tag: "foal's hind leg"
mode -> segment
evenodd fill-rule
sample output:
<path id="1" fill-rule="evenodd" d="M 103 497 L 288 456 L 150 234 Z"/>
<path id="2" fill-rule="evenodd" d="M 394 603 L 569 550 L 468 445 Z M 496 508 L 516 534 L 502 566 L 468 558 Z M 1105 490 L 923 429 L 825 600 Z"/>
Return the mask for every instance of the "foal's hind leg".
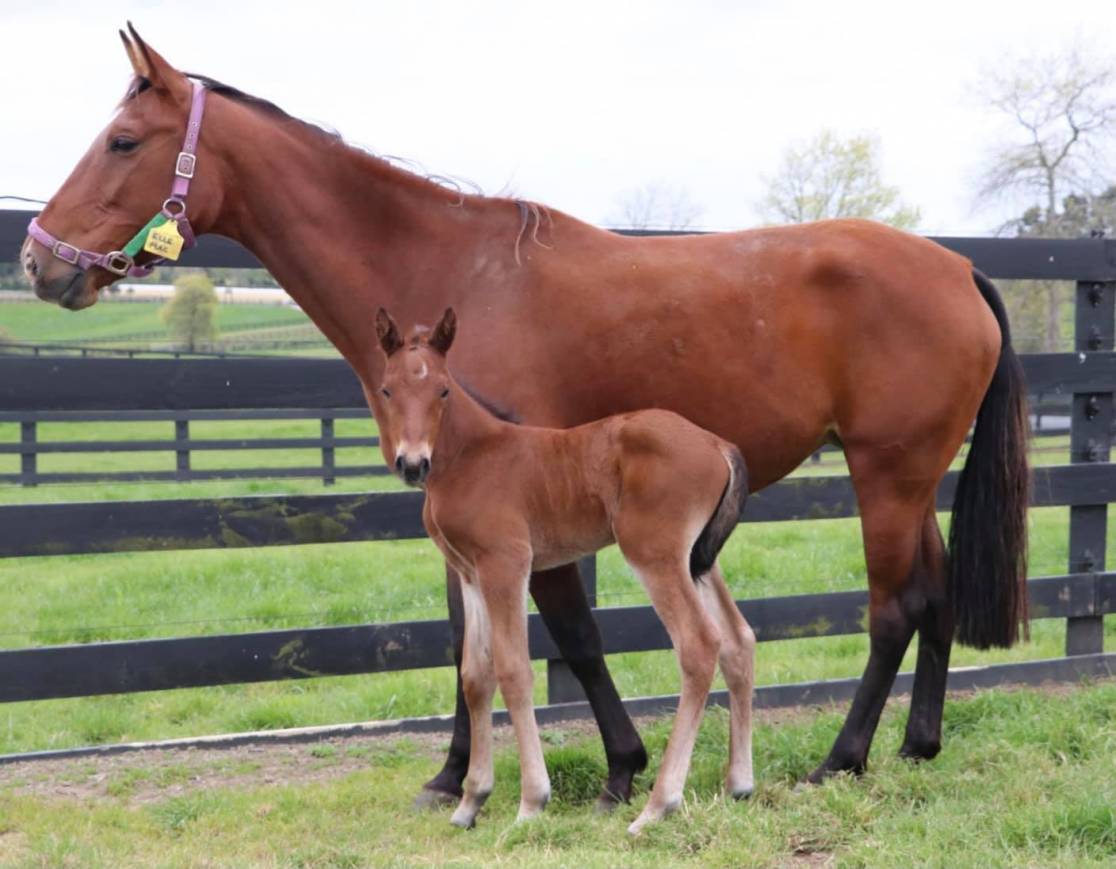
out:
<path id="1" fill-rule="evenodd" d="M 708 694 L 715 672 L 720 643 L 719 632 L 702 605 L 686 566 L 680 563 L 673 567 L 661 563 L 641 564 L 629 558 L 631 565 L 646 587 L 655 609 L 667 630 L 678 657 L 682 679 L 682 689 L 671 733 L 652 792 L 644 809 L 629 828 L 629 833 L 638 834 L 646 824 L 656 821 L 677 809 L 680 804 L 693 750 Z"/>
<path id="2" fill-rule="evenodd" d="M 714 565 L 712 571 L 698 582 L 699 593 L 707 610 L 719 627 L 721 635 L 720 665 L 730 696 L 730 752 L 726 783 L 726 791 L 735 799 L 744 799 L 752 794 L 754 787 L 752 752 L 752 703 L 754 687 L 754 663 L 755 635 L 735 604 L 718 565 Z"/>
<path id="3" fill-rule="evenodd" d="M 918 655 L 905 740 L 900 750 L 901 756 L 916 760 L 931 759 L 940 752 L 942 716 L 954 626 L 952 606 L 946 585 L 945 549 L 935 513 L 932 507 L 927 513 L 923 525 L 917 580 L 922 584 L 925 606 L 918 625 L 919 639 Z"/>
<path id="4" fill-rule="evenodd" d="M 869 584 L 869 616 L 870 658 L 844 725 L 827 759 L 807 779 L 815 783 L 834 773 L 844 771 L 859 773 L 865 769 L 871 742 L 895 676 L 925 603 L 918 583 L 911 580 L 919 560 L 924 515 L 932 503 L 937 481 L 931 474 L 919 479 L 915 467 L 907 474 L 893 464 L 876 465 L 873 456 L 847 450 L 860 508 Z"/>

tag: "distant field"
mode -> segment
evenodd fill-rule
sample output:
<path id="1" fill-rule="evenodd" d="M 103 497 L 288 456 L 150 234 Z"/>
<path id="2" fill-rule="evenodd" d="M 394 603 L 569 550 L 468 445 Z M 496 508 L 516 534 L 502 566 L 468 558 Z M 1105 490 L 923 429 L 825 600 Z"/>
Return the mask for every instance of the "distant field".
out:
<path id="1" fill-rule="evenodd" d="M 11 339 L 24 342 L 51 343 L 55 342 L 110 341 L 125 343 L 156 341 L 167 332 L 159 316 L 162 302 L 124 302 L 106 301 L 77 313 L 39 302 L 0 302 L 0 326 Z M 218 328 L 222 334 L 234 334 L 241 339 L 247 331 L 311 325 L 305 314 L 298 309 L 278 306 L 220 304 L 218 308 Z"/>

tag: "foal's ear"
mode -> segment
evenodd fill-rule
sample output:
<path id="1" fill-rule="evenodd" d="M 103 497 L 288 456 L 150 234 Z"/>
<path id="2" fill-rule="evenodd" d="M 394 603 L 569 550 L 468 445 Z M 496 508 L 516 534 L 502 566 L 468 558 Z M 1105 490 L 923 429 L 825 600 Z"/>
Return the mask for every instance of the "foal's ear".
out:
<path id="1" fill-rule="evenodd" d="M 181 90 L 186 81 L 184 76 L 176 70 L 160 55 L 143 40 L 129 21 L 127 25 L 130 38 L 122 30 L 120 33 L 135 73 L 139 77 L 150 82 L 154 89 L 166 92 L 176 92 Z"/>
<path id="2" fill-rule="evenodd" d="M 456 315 L 453 308 L 449 307 L 445 311 L 441 319 L 434 328 L 428 341 L 430 347 L 445 357 L 448 352 L 454 339 L 456 330 Z"/>
<path id="3" fill-rule="evenodd" d="M 394 321 L 384 307 L 380 307 L 377 312 L 376 319 L 376 328 L 381 347 L 386 355 L 390 356 L 394 353 L 404 344 Z"/>

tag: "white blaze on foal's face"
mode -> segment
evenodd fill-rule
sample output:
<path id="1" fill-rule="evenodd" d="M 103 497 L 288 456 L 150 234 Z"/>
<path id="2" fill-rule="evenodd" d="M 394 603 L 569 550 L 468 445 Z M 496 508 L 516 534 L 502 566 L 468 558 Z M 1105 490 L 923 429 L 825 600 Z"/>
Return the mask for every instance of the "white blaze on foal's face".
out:
<path id="1" fill-rule="evenodd" d="M 377 317 L 377 331 L 387 360 L 380 389 L 381 429 L 395 449 L 394 463 L 396 472 L 409 484 L 421 485 L 431 467 L 433 447 L 437 440 L 443 412 L 450 393 L 450 381 L 445 354 L 452 340 L 455 320 L 450 309 L 431 333 L 415 332 L 406 343 L 400 337 L 394 322 L 382 308 Z"/>
<path id="2" fill-rule="evenodd" d="M 433 447 L 436 442 L 449 389 L 449 378 L 444 369 L 444 361 L 424 345 L 408 347 L 389 358 L 381 391 L 385 413 L 384 427 L 396 449 L 396 469 L 410 483 L 423 481 L 409 478 L 405 473 L 406 469 L 415 467 L 428 469 L 433 457 Z"/>

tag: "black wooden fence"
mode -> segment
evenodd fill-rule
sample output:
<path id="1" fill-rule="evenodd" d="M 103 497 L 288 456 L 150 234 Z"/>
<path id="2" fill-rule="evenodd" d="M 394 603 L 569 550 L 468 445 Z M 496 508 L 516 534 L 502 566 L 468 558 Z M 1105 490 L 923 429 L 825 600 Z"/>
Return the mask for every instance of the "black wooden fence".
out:
<path id="1" fill-rule="evenodd" d="M 1116 573 L 1105 572 L 1107 504 L 1116 500 L 1116 466 L 1109 464 L 1116 368 L 1113 340 L 1116 287 L 1116 242 L 1097 239 L 1076 241 L 939 239 L 994 277 L 1075 280 L 1077 352 L 1024 357 L 1030 391 L 1072 396 L 1071 464 L 1035 469 L 1034 506 L 1070 506 L 1069 558 L 1065 575 L 1030 580 L 1033 617 L 1066 619 L 1066 658 L 952 671 L 949 685 L 959 688 L 1116 674 L 1116 654 L 1103 654 L 1103 615 L 1116 612 Z M 452 662 L 448 623 L 436 620 L 62 646 L 0 651 L 0 702 L 68 697 L 447 666 Z M 0 557 L 251 547 L 413 538 L 423 536 L 418 493 L 391 493 L 198 499 L 146 502 L 39 504 L 0 507 Z M 132 412 L 322 410 L 360 406 L 357 382 L 343 363 L 329 360 L 225 359 L 168 360 L 0 358 L 0 413 L 123 411 Z M 856 591 L 739 601 L 761 642 L 864 632 L 867 595 Z M 764 522 L 855 516 L 855 497 L 847 477 L 789 478 L 752 497 L 744 521 Z M 668 649 L 669 641 L 650 606 L 597 609 L 607 653 Z M 537 616 L 530 617 L 530 654 L 548 661 L 548 698 L 551 705 L 539 712 L 544 719 L 589 714 L 575 687 Z M 851 697 L 856 679 L 759 688 L 757 706 L 820 702 Z M 226 243 L 203 243 L 183 264 L 225 266 L 256 265 L 251 257 Z M 0 258 L 12 257 L 12 221 L 0 214 Z M 674 698 L 645 698 L 628 701 L 635 712 L 666 708 Z M 949 474 L 939 493 L 939 508 L 949 508 L 956 477 Z M 909 690 L 911 677 L 900 675 L 895 691 Z"/>

